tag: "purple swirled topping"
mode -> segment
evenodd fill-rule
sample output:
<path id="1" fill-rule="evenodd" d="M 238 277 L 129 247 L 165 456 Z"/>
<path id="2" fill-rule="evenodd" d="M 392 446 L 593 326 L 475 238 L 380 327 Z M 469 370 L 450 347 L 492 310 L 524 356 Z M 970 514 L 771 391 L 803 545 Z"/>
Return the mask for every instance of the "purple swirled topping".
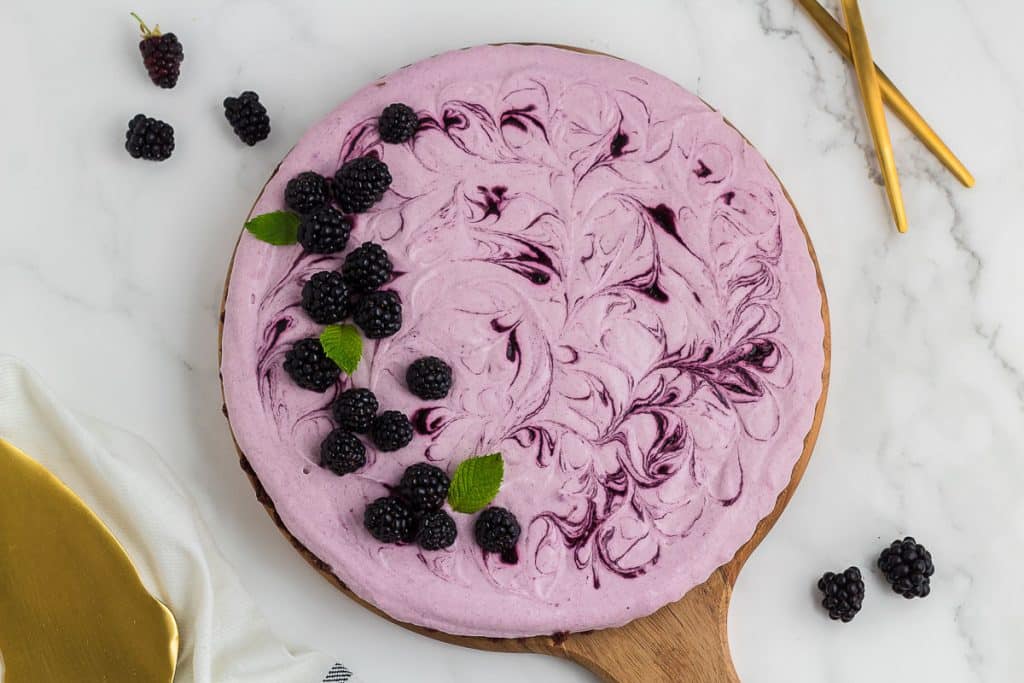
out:
<path id="1" fill-rule="evenodd" d="M 229 414 L 236 437 L 288 529 L 358 594 L 398 619 L 456 634 L 517 636 L 611 627 L 650 613 L 704 580 L 746 541 L 787 483 L 811 424 L 824 362 L 821 297 L 805 238 L 784 192 L 758 153 L 699 99 L 654 73 L 627 62 L 540 46 L 502 46 L 455 51 L 408 67 L 359 92 L 309 131 L 282 164 L 255 208 L 257 213 L 280 209 L 286 180 L 306 169 L 329 175 L 345 160 L 373 152 L 387 163 L 395 180 L 382 202 L 355 220 L 352 243 L 372 240 L 386 246 L 396 268 L 392 287 L 402 298 L 406 324 L 396 336 L 369 343 L 353 383 L 373 389 L 384 407 L 408 413 L 417 433 L 410 446 L 394 454 L 367 449 L 367 467 L 341 479 L 315 466 L 318 443 L 331 428 L 330 399 L 295 387 L 279 367 L 289 344 L 319 331 L 297 306 L 302 283 L 316 270 L 339 265 L 343 256 L 313 256 L 295 247 L 272 247 L 242 235 L 227 298 L 222 371 Z M 460 540 L 447 551 L 432 553 L 377 543 L 362 528 L 362 510 L 411 464 L 425 459 L 450 470 L 466 456 L 497 451 L 504 453 L 507 477 L 496 503 L 514 511 L 524 527 L 515 565 L 482 555 L 471 541 L 472 516 L 456 515 Z M 454 369 L 454 389 L 444 401 L 423 403 L 402 386 L 407 363 L 423 355 L 442 356 Z M 411 144 L 383 145 L 373 122 L 386 103 L 406 101 L 420 116 L 420 129 Z"/>

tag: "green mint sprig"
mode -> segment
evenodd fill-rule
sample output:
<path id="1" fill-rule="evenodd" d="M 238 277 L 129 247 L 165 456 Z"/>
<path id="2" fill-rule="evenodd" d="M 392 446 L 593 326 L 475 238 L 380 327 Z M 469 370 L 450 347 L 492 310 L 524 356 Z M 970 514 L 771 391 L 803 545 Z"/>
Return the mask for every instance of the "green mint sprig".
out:
<path id="1" fill-rule="evenodd" d="M 361 360 L 363 347 L 362 339 L 357 329 L 351 325 L 330 325 L 325 328 L 321 334 L 319 339 L 326 355 L 340 367 L 346 374 L 351 375 L 355 372 Z"/>
<path id="2" fill-rule="evenodd" d="M 253 217 L 244 226 L 253 236 L 260 240 L 270 244 L 279 246 L 295 244 L 298 240 L 298 230 L 300 219 L 296 214 L 284 211 L 277 211 Z"/>
<path id="3" fill-rule="evenodd" d="M 474 513 L 486 507 L 496 496 L 502 483 L 504 471 L 503 459 L 501 453 L 493 453 L 488 455 L 469 458 L 460 463 L 453 474 L 448 495 L 448 502 L 454 511 L 464 513 Z"/>

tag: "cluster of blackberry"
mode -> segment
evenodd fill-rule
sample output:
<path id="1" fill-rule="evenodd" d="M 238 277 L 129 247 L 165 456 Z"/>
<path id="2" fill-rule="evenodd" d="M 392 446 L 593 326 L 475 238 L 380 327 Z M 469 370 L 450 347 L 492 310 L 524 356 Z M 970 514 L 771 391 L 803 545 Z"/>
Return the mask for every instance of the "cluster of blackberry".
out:
<path id="1" fill-rule="evenodd" d="M 184 56 L 183 46 L 175 33 L 161 33 L 159 25 L 151 29 L 135 14 L 131 15 L 138 21 L 142 35 L 139 46 L 144 66 L 152 82 L 159 87 L 169 89 L 177 85 Z M 154 161 L 163 161 L 170 157 L 174 149 L 174 128 L 166 122 L 138 113 L 129 123 L 125 146 L 131 157 Z M 251 146 L 268 137 L 270 132 L 270 119 L 266 109 L 255 92 L 246 91 L 237 97 L 227 97 L 223 103 L 225 116 L 235 133 L 242 141 Z"/>
<path id="2" fill-rule="evenodd" d="M 907 598 L 925 597 L 930 594 L 930 580 L 935 570 L 930 552 L 911 537 L 907 537 L 902 540 L 896 540 L 880 554 L 877 564 L 893 591 Z M 818 588 L 823 594 L 822 604 L 832 620 L 851 621 L 861 609 L 865 594 L 865 585 L 860 571 L 856 566 L 839 573 L 827 572 L 819 579 Z"/>
<path id="3" fill-rule="evenodd" d="M 388 452 L 401 449 L 412 440 L 413 432 L 412 425 L 406 416 L 398 411 L 388 411 L 378 414 L 378 400 L 371 390 L 363 388 L 351 388 L 341 393 L 332 405 L 332 414 L 338 427 L 328 434 L 321 445 L 321 465 L 340 476 L 356 471 L 365 464 L 365 448 L 356 436 L 357 433 L 367 433 L 379 451 Z"/>
<path id="4" fill-rule="evenodd" d="M 393 180 L 387 165 L 375 155 L 365 155 L 345 162 L 331 178 L 311 170 L 300 173 L 287 182 L 284 192 L 285 208 L 298 215 L 297 241 L 310 253 L 331 254 L 345 250 L 353 223 L 352 215 L 367 211 L 381 199 Z M 326 325 L 339 323 L 350 316 L 367 338 L 378 339 L 396 334 L 402 325 L 402 305 L 397 293 L 379 290 L 393 277 L 393 266 L 388 253 L 378 244 L 367 241 L 347 254 L 340 269 L 315 272 L 303 286 L 300 304 L 314 322 Z M 443 470 L 426 462 L 409 466 L 391 495 L 375 499 L 365 510 L 364 525 L 373 537 L 384 543 L 416 543 L 426 551 L 440 550 L 452 546 L 458 534 L 454 520 L 443 508 L 451 481 Z M 413 427 L 406 414 L 393 410 L 379 412 L 379 400 L 369 388 L 351 388 L 341 393 L 333 403 L 332 413 L 336 427 L 321 441 L 320 465 L 341 477 L 366 465 L 366 448 L 357 435 L 366 433 L 379 452 L 397 451 L 412 442 Z M 298 385 L 321 393 L 337 383 L 341 371 L 327 355 L 317 338 L 299 340 L 286 355 L 284 367 Z M 489 507 L 480 514 L 473 529 L 478 544 L 487 552 L 499 553 L 503 561 L 516 562 L 515 545 L 521 532 L 517 519 L 505 508 Z M 437 356 L 425 356 L 409 364 L 405 376 L 409 390 L 424 401 L 446 398 L 452 387 L 452 368 Z M 411 140 L 419 126 L 415 111 L 403 104 L 392 104 L 384 110 L 377 122 L 381 141 L 396 145 Z"/>
<path id="5" fill-rule="evenodd" d="M 368 505 L 364 514 L 364 525 L 373 537 L 384 543 L 407 543 L 415 541 L 425 550 L 431 551 L 444 549 L 452 545 L 457 537 L 457 530 L 454 520 L 442 507 L 447 497 L 450 481 L 444 470 L 427 463 L 417 463 L 406 469 L 398 485 L 393 488 L 393 495 L 379 498 Z"/>
<path id="6" fill-rule="evenodd" d="M 311 171 L 302 172 L 288 182 L 285 189 L 285 206 L 300 216 L 296 239 L 307 252 L 332 255 L 345 250 L 353 225 L 351 214 L 367 210 L 383 196 L 392 179 L 385 163 L 370 155 L 347 161 L 332 179 Z M 325 325 L 340 322 L 350 315 L 367 338 L 376 339 L 392 336 L 400 330 L 402 323 L 402 303 L 396 292 L 379 290 L 392 278 L 393 266 L 389 256 L 381 245 L 371 242 L 365 242 L 346 255 L 341 271 L 325 271 L 314 274 L 303 288 L 302 306 L 314 321 Z"/>
<path id="7" fill-rule="evenodd" d="M 376 499 L 367 506 L 364 515 L 364 526 L 375 539 L 384 543 L 410 543 L 414 541 L 425 550 L 440 550 L 453 545 L 458 534 L 454 520 L 442 507 L 447 497 L 450 484 L 449 478 L 442 469 L 427 463 L 416 463 L 406 469 L 398 485 L 392 489 L 392 495 Z M 513 563 L 517 561 L 516 544 L 521 533 L 520 525 L 512 512 L 500 507 L 488 507 L 480 513 L 474 525 L 474 536 L 477 543 L 485 552 L 498 553 L 503 561 Z"/>

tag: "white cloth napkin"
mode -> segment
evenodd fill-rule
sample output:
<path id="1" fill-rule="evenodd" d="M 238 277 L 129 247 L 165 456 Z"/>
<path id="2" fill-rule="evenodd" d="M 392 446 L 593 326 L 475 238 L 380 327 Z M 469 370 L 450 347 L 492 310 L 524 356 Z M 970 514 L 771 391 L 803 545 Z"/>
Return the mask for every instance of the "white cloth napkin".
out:
<path id="1" fill-rule="evenodd" d="M 132 558 L 147 588 L 171 609 L 177 621 L 181 638 L 175 682 L 185 683 L 359 683 L 348 669 L 322 653 L 291 653 L 271 633 L 257 609 L 214 544 L 192 501 L 153 449 L 139 437 L 62 408 L 36 375 L 16 360 L 0 354 L 0 436 L 40 462 L 64 482 L 104 521 Z"/>

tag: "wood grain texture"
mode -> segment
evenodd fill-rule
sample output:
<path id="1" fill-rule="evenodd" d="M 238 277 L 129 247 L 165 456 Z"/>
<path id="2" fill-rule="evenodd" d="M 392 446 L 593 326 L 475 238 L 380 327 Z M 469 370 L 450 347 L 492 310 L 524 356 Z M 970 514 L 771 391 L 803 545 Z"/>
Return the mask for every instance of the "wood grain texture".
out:
<path id="1" fill-rule="evenodd" d="M 258 498 L 283 534 L 308 562 L 328 580 L 352 599 L 385 619 L 425 636 L 448 643 L 483 650 L 507 652 L 529 652 L 562 657 L 578 663 L 609 683 L 740 683 L 731 660 L 728 641 L 728 611 L 734 585 L 746 561 L 772 528 L 791 499 L 807 467 L 822 423 L 830 377 L 831 341 L 829 308 L 818 260 L 804 222 L 793 205 L 815 268 L 822 302 L 821 313 L 824 325 L 822 387 L 810 429 L 805 437 L 801 456 L 796 463 L 789 483 L 779 496 L 773 511 L 758 524 L 750 540 L 738 550 L 731 561 L 719 568 L 701 585 L 693 589 L 677 602 L 667 605 L 653 614 L 617 628 L 578 633 L 511 639 L 455 636 L 397 621 L 352 593 L 330 568 L 289 532 L 244 454 L 235 442 L 241 466 L 250 479 Z M 221 310 L 219 348 L 222 344 L 224 310 L 234 257 L 233 253 L 227 271 Z M 601 53 L 559 45 L 557 47 L 595 54 Z M 794 203 L 783 186 L 787 202 Z"/>

